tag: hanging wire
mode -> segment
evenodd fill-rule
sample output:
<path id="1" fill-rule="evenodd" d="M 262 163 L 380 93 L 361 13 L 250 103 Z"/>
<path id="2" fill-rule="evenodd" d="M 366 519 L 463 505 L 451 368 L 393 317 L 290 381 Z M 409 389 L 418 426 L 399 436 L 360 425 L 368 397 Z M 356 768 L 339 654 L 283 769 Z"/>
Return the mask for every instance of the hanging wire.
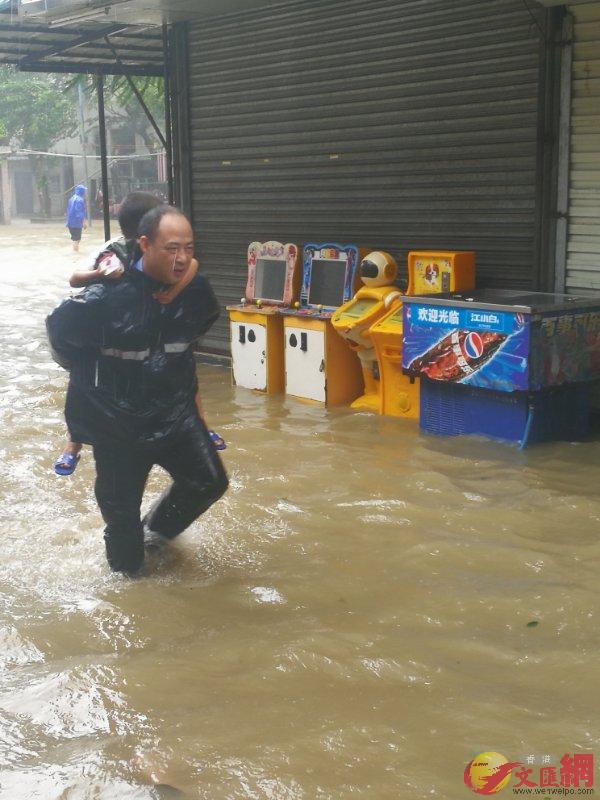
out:
<path id="1" fill-rule="evenodd" d="M 522 0 L 524 6 L 532 20 L 540 32 L 543 39 L 546 40 L 546 36 L 545 32 L 542 27 L 541 27 L 537 18 L 528 4 L 527 0 Z"/>

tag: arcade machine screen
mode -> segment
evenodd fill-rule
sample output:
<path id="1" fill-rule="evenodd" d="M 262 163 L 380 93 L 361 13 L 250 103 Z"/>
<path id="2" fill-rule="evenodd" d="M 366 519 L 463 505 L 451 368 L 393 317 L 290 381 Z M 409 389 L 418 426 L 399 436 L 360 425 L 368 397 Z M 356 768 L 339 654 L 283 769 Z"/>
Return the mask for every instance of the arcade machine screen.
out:
<path id="1" fill-rule="evenodd" d="M 344 293 L 346 274 L 347 260 L 313 260 L 312 263 L 309 302 L 312 306 L 321 305 L 334 308 L 340 306 L 344 301 Z"/>
<path id="2" fill-rule="evenodd" d="M 257 299 L 281 302 L 284 293 L 287 265 L 285 260 L 258 258 L 256 264 L 255 284 L 254 295 Z"/>

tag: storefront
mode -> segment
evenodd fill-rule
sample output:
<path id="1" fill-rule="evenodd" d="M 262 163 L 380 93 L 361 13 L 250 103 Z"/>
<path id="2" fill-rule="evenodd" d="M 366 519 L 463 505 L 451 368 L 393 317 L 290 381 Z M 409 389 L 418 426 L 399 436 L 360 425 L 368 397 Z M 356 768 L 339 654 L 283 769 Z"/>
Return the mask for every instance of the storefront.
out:
<path id="1" fill-rule="evenodd" d="M 566 6 L 555 0 L 374 0 L 367 4 L 359 0 L 228 0 L 219 4 L 201 0 L 128 0 L 78 15 L 28 25 L 12 16 L 2 26 L 3 58 L 27 69 L 93 72 L 100 77 L 113 74 L 169 75 L 169 116 L 165 138 L 172 197 L 192 214 L 202 263 L 224 305 L 240 299 L 245 281 L 245 252 L 250 241 L 335 242 L 389 250 L 402 266 L 410 249 L 440 248 L 476 250 L 478 285 L 578 292 L 600 291 L 600 0 L 577 0 Z M 204 345 L 225 353 L 229 347 L 228 323 L 224 316 Z"/>
<path id="2" fill-rule="evenodd" d="M 559 36 L 562 11 L 511 0 L 485 2 L 437 0 L 380 0 L 367 4 L 354 0 L 298 0 L 273 7 L 226 15 L 191 24 L 187 29 L 191 202 L 202 263 L 224 304 L 240 298 L 245 280 L 245 252 L 249 241 L 273 239 L 292 242 L 333 241 L 389 250 L 403 264 L 409 249 L 440 248 L 476 250 L 478 282 L 485 286 L 544 289 L 554 287 L 554 200 L 553 133 L 557 118 L 554 91 L 559 74 L 560 49 L 552 44 Z M 221 351 L 228 349 L 228 323 L 224 317 L 205 345 Z"/>

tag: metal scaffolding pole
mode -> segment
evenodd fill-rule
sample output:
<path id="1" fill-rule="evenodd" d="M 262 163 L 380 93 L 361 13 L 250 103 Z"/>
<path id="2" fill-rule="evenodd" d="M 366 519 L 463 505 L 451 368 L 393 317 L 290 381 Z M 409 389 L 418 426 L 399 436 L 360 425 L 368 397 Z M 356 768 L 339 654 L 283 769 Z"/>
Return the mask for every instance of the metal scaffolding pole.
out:
<path id="1" fill-rule="evenodd" d="M 106 127 L 104 101 L 104 76 L 101 74 L 96 74 L 96 82 L 98 102 L 99 138 L 100 142 L 101 172 L 103 209 L 104 228 L 105 240 L 111 239 L 110 223 L 109 202 L 108 168 L 107 157 L 106 134 Z"/>
<path id="2" fill-rule="evenodd" d="M 173 205 L 175 201 L 174 196 L 173 164 L 173 150 L 172 133 L 171 110 L 171 98 L 170 94 L 171 90 L 169 70 L 170 64 L 170 49 L 168 25 L 164 22 L 163 28 L 164 70 L 164 90 L 165 112 L 166 156 L 166 163 L 168 183 L 168 200 L 169 204 Z"/>
<path id="3" fill-rule="evenodd" d="M 93 224 L 91 205 L 93 201 L 90 195 L 90 185 L 87 156 L 87 148 L 85 134 L 84 101 L 82 82 L 79 82 L 77 86 L 78 93 L 79 131 L 80 140 L 82 149 L 86 191 L 88 209 L 89 223 L 91 229 Z"/>

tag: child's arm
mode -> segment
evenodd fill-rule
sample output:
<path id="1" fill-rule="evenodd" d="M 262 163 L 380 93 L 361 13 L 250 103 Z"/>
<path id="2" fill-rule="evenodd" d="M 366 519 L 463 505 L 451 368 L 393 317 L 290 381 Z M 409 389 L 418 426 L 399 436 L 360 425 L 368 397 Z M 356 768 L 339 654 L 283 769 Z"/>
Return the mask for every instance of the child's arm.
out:
<path id="1" fill-rule="evenodd" d="M 73 272 L 69 281 L 70 286 L 74 288 L 80 288 L 85 286 L 90 283 L 97 281 L 103 277 L 103 270 L 97 269 L 93 269 L 91 270 L 77 270 Z"/>
<path id="2" fill-rule="evenodd" d="M 154 293 L 154 298 L 163 304 L 168 304 L 174 300 L 187 285 L 191 282 L 198 272 L 199 266 L 197 259 L 193 258 L 188 269 L 178 283 L 170 287 L 166 290 Z"/>
<path id="3" fill-rule="evenodd" d="M 100 257 L 96 267 L 90 270 L 76 270 L 72 275 L 69 282 L 72 288 L 80 288 L 90 283 L 106 278 L 110 280 L 119 280 L 123 274 L 124 270 L 121 262 L 117 255 L 109 252 Z"/>

